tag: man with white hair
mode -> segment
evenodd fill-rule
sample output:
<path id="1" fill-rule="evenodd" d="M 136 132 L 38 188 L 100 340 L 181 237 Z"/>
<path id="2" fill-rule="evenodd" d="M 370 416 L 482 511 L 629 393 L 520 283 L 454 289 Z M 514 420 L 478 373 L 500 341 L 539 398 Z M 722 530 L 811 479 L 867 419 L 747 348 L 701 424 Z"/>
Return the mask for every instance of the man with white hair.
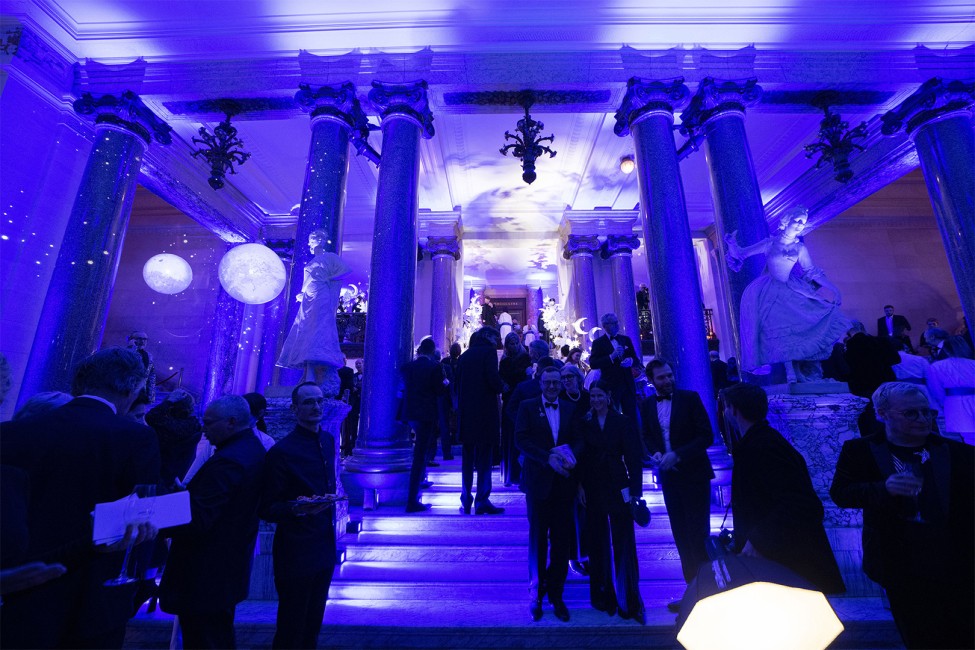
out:
<path id="1" fill-rule="evenodd" d="M 971 611 L 975 611 L 975 562 L 972 550 L 975 546 L 975 447 L 944 438 L 931 431 L 935 415 L 922 388 L 907 382 L 891 382 L 881 385 L 871 397 L 878 417 L 884 424 L 884 433 L 844 442 L 829 495 L 839 507 L 863 509 L 863 573 L 885 588 L 895 623 L 907 648 L 975 648 L 975 627 Z"/>

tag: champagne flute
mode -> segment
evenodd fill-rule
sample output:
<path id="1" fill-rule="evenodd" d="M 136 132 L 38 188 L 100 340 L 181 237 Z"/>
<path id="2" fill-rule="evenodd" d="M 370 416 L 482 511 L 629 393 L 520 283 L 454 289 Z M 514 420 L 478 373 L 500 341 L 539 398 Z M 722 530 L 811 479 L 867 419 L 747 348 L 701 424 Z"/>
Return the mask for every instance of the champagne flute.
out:
<path id="1" fill-rule="evenodd" d="M 127 526 L 136 526 L 150 522 L 154 509 L 154 503 L 156 492 L 156 484 L 140 484 L 135 486 L 126 503 L 124 513 L 124 521 Z M 136 582 L 136 578 L 128 577 L 128 565 L 133 545 L 131 540 L 126 548 L 122 566 L 119 575 L 115 578 L 105 582 L 104 586 L 118 586 Z"/>

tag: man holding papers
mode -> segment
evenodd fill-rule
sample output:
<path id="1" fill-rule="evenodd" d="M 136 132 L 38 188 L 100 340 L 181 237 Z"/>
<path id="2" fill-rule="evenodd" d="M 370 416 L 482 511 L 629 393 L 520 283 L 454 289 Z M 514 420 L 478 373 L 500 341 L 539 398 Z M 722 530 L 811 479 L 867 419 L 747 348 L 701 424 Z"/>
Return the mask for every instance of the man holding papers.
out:
<path id="1" fill-rule="evenodd" d="M 169 558 L 160 587 L 160 607 L 165 611 L 179 616 L 184 648 L 235 648 L 234 621 L 236 605 L 247 597 L 253 553 L 258 527 L 258 510 L 265 455 L 264 447 L 251 431 L 249 406 L 241 396 L 227 395 L 216 399 L 207 406 L 203 417 L 204 435 L 217 450 L 188 484 L 192 518 L 189 524 L 172 529 L 170 535 L 173 540 Z"/>
<path id="2" fill-rule="evenodd" d="M 574 534 L 573 506 L 577 493 L 577 481 L 570 475 L 583 442 L 571 424 L 574 413 L 574 402 L 559 398 L 562 384 L 560 370 L 554 367 L 542 371 L 540 378 L 542 397 L 523 401 L 519 408 L 515 428 L 515 444 L 525 457 L 520 486 L 526 495 L 529 536 L 530 612 L 534 622 L 542 618 L 542 597 L 547 593 L 557 618 L 563 622 L 569 620 L 569 613 L 563 599 L 563 591 L 568 569 L 571 539 Z"/>

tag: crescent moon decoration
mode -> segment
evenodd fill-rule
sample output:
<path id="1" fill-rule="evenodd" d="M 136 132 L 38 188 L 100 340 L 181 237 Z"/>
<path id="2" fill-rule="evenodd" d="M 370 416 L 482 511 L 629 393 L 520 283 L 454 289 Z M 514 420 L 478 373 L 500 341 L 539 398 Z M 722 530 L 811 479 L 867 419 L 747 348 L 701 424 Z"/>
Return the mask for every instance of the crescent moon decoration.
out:
<path id="1" fill-rule="evenodd" d="M 586 335 L 586 330 L 582 327 L 583 323 L 588 318 L 583 317 L 575 321 L 573 325 L 576 333 L 582 335 Z"/>
<path id="2" fill-rule="evenodd" d="M 602 335 L 603 331 L 601 327 L 594 327 L 589 330 L 588 337 L 590 342 L 594 342 L 596 338 Z"/>
<path id="3" fill-rule="evenodd" d="M 354 284 L 347 285 L 351 291 L 350 295 L 353 299 L 354 298 L 358 295 L 359 292 L 359 288 Z"/>

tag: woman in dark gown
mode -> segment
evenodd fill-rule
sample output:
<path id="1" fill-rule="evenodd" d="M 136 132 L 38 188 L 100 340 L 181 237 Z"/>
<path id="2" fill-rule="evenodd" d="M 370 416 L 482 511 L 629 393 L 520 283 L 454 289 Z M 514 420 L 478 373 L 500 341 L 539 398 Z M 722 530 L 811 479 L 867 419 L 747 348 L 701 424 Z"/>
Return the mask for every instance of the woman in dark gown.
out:
<path id="1" fill-rule="evenodd" d="M 590 600 L 593 607 L 612 615 L 618 611 L 622 618 L 632 618 L 645 625 L 645 608 L 639 590 L 639 575 L 634 528 L 630 502 L 642 496 L 642 447 L 635 429 L 626 417 L 610 408 L 610 389 L 604 381 L 597 381 L 590 389 L 591 410 L 576 420 L 575 425 L 581 428 L 584 448 L 578 459 L 587 516 L 586 528 L 589 539 Z"/>

